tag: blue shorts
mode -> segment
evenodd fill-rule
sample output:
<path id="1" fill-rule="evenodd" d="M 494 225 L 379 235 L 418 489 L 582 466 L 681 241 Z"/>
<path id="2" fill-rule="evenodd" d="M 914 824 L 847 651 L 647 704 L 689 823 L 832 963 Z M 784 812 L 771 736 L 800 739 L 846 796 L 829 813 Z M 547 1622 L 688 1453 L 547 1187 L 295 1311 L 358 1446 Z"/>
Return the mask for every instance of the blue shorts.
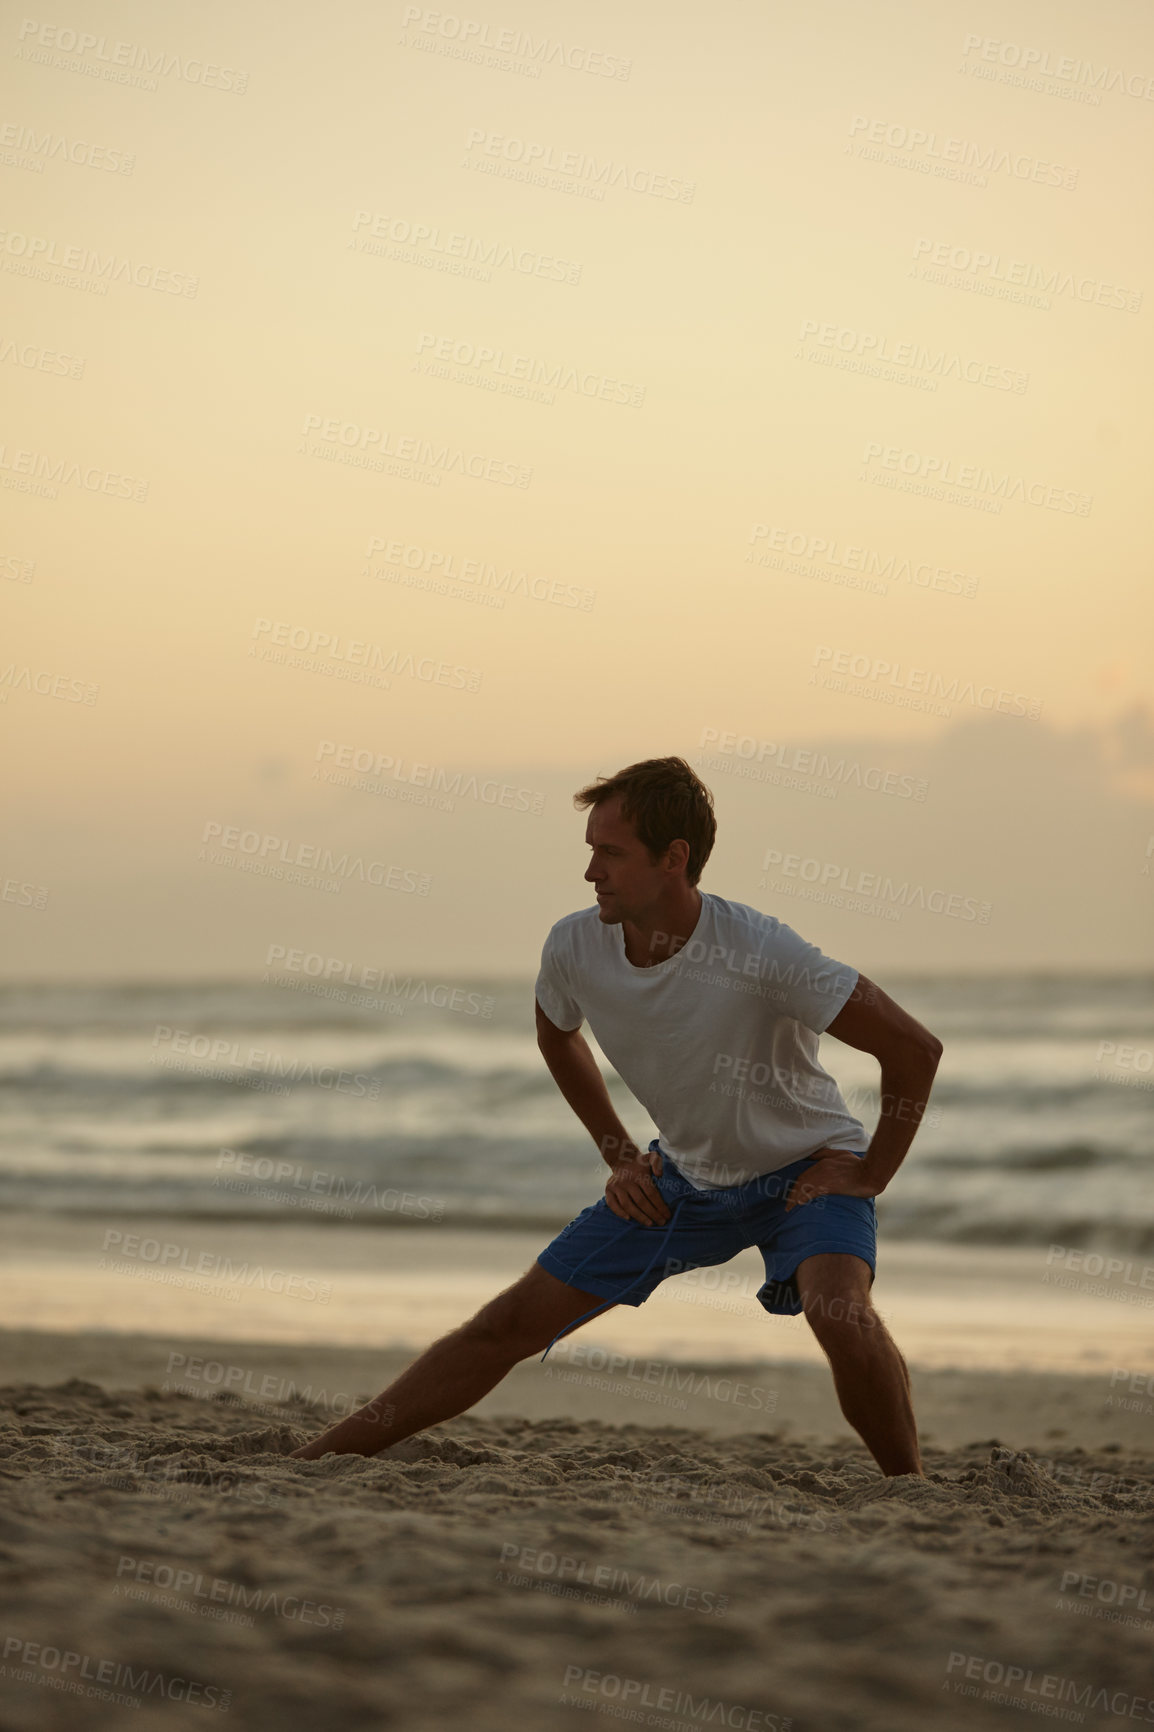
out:
<path id="1" fill-rule="evenodd" d="M 763 1255 L 766 1279 L 756 1296 L 763 1308 L 774 1314 L 796 1315 L 803 1309 L 795 1275 L 800 1262 L 819 1253 L 849 1253 L 862 1259 L 870 1268 L 872 1282 L 876 1267 L 876 1209 L 874 1199 L 825 1194 L 786 1213 L 787 1194 L 794 1181 L 817 1161 L 810 1156 L 739 1186 L 705 1191 L 694 1188 L 662 1149 L 663 1172 L 653 1178 L 672 1215 L 661 1227 L 620 1219 L 602 1198 L 571 1221 L 537 1259 L 541 1267 L 567 1285 L 624 1305 L 641 1306 L 665 1278 L 687 1270 L 726 1263 L 743 1249 L 755 1245 Z M 658 1138 L 648 1147 L 659 1150 Z M 849 1151 L 863 1159 L 865 1151 Z"/>

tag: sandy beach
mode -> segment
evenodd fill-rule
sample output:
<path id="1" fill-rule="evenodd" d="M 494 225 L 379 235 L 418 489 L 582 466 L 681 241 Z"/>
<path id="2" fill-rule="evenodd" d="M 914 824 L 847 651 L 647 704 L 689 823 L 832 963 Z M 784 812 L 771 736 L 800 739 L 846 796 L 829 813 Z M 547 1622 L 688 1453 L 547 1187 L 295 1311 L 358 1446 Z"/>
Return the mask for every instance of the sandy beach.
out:
<path id="1" fill-rule="evenodd" d="M 386 1381 L 407 1355 L 306 1344 L 21 1331 L 0 1338 L 6 1623 L 4 1670 L 6 1728 L 202 1727 L 213 1713 L 247 1729 L 570 1728 L 592 1711 L 634 1726 L 903 1731 L 1023 1725 L 1023 1715 L 1094 1727 L 1149 1723 L 1154 1602 L 1154 1395 L 1138 1375 L 1108 1391 L 1099 1376 L 913 1368 L 928 1478 L 886 1481 L 839 1417 L 824 1368 L 795 1361 L 698 1364 L 605 1354 L 521 1367 L 472 1413 L 372 1458 L 292 1462 L 286 1452 Z"/>
<path id="2" fill-rule="evenodd" d="M 1092 995 L 1013 981 L 1001 988 L 927 987 L 931 1023 L 951 1032 L 951 1092 L 900 1181 L 882 1197 L 875 1304 L 910 1363 L 927 1479 L 886 1480 L 840 1414 L 827 1365 L 805 1320 L 768 1316 L 755 1300 L 765 1272 L 757 1252 L 669 1279 L 644 1307 L 618 1306 L 513 1373 L 469 1413 L 378 1456 L 295 1462 L 290 1451 L 381 1390 L 417 1352 L 519 1277 L 596 1181 L 560 1094 L 546 1089 L 520 994 L 482 1038 L 413 1026 L 393 1053 L 375 1032 L 325 1022 L 309 1004 L 299 1036 L 284 1027 L 274 988 L 11 995 L 7 1154 L 0 1148 L 0 1314 L 15 1327 L 0 1331 L 0 1551 L 6 1588 L 0 1702 L 2 1732 L 113 1732 L 229 1725 L 253 1732 L 565 1732 L 590 1718 L 675 1732 L 963 1732 L 1049 1721 L 1090 1728 L 1153 1724 L 1154 1550 L 1154 1201 L 1135 1092 L 1077 1082 L 1089 1034 L 1140 1026 L 1127 982 Z M 333 1060 L 382 1082 L 376 1106 L 300 1089 L 288 1100 L 208 1078 L 173 1080 L 151 1063 L 155 1026 L 244 1028 L 260 1050 Z"/>

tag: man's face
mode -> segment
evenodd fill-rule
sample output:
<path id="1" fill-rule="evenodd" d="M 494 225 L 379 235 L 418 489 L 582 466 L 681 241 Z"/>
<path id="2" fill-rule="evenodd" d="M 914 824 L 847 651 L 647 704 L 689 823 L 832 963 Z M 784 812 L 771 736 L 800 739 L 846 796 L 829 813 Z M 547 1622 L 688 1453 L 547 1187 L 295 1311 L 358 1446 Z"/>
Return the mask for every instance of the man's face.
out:
<path id="1" fill-rule="evenodd" d="M 597 892 L 598 907 L 602 924 L 616 924 L 625 919 L 635 920 L 653 907 L 669 884 L 669 874 L 660 860 L 654 861 L 634 830 L 632 823 L 622 817 L 620 796 L 590 807 L 585 839 L 592 849 L 591 859 L 584 875 Z"/>

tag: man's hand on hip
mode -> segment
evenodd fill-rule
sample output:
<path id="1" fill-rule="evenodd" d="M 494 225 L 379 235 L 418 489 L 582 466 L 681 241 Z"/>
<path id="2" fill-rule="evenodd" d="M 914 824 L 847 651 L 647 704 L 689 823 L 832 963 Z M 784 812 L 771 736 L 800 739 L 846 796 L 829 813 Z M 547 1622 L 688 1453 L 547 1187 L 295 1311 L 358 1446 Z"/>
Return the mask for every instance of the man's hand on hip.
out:
<path id="1" fill-rule="evenodd" d="M 847 1151 L 824 1148 L 813 1152 L 812 1158 L 817 1164 L 793 1182 L 785 1206 L 786 1212 L 826 1195 L 844 1195 L 865 1198 L 877 1196 L 879 1188 L 863 1170 L 863 1158 Z"/>
<path id="2" fill-rule="evenodd" d="M 639 1150 L 635 1145 L 627 1144 L 619 1157 L 614 1160 L 613 1170 L 606 1184 L 605 1199 L 609 1209 L 623 1220 L 632 1220 L 643 1225 L 663 1225 L 669 1220 L 671 1212 L 654 1181 L 654 1176 L 661 1173 L 663 1165 L 660 1151 Z"/>

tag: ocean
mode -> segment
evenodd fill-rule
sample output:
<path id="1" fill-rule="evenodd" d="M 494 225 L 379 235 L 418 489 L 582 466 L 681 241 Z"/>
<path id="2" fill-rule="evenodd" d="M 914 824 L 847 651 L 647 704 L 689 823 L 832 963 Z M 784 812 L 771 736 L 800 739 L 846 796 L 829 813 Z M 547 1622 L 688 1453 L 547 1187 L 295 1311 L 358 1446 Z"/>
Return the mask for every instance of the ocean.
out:
<path id="1" fill-rule="evenodd" d="M 0 1197 L 9 1211 L 31 1214 L 310 1223 L 331 1233 L 355 1225 L 417 1232 L 441 1222 L 482 1233 L 521 1227 L 549 1235 L 601 1192 L 606 1170 L 545 1069 L 533 1038 L 533 980 L 444 982 L 414 974 L 389 979 L 374 994 L 301 975 L 254 983 L 10 985 L 0 990 Z M 1154 1170 L 1150 1161 L 1154 1095 L 1154 979 L 1135 975 L 921 976 L 885 980 L 886 989 L 943 1039 L 945 1052 L 927 1117 L 903 1166 L 877 1207 L 888 1237 L 954 1244 L 1081 1247 L 1135 1253 L 1154 1250 Z M 827 1035 L 820 1055 L 869 1129 L 877 1119 L 877 1066 Z M 610 1074 L 610 1089 L 626 1126 L 641 1143 L 657 1131 L 618 1079 Z"/>

